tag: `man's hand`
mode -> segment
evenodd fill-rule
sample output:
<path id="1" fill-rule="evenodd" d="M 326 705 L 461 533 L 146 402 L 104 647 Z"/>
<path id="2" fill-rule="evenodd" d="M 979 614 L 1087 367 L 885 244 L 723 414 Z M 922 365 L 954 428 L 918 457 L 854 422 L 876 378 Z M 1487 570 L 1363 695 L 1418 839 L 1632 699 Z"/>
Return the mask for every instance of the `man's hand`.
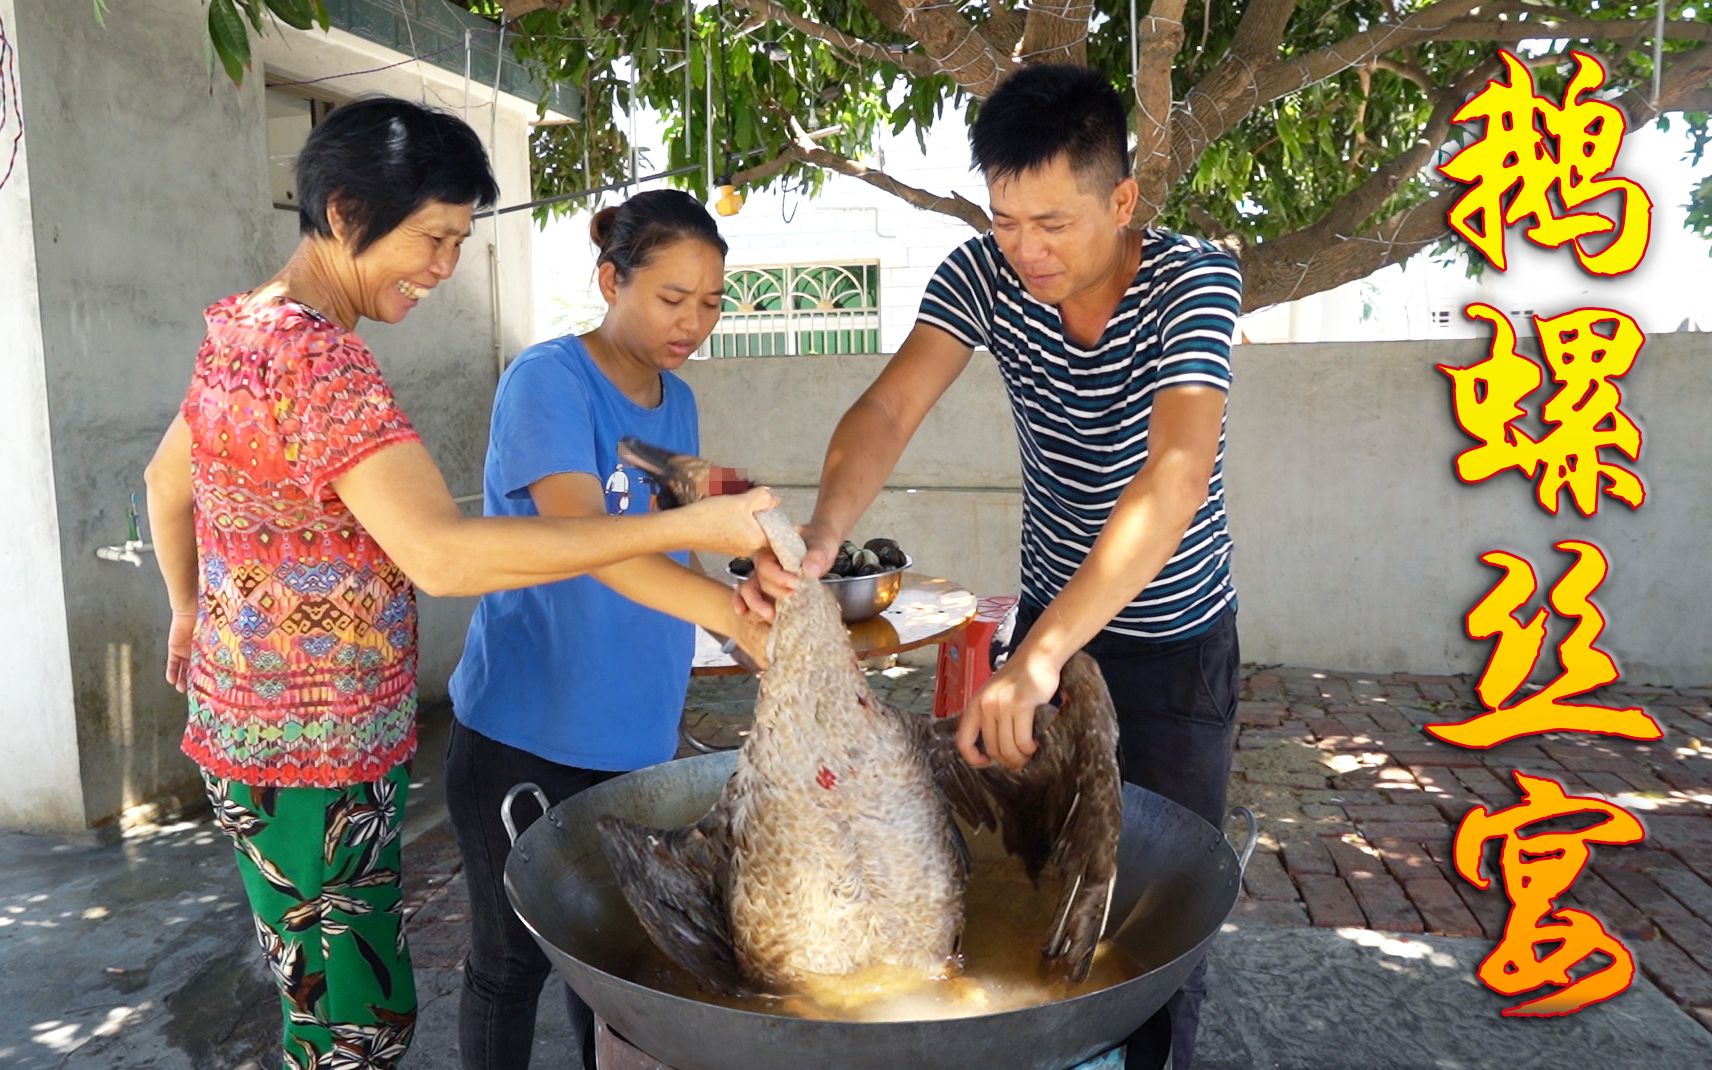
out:
<path id="1" fill-rule="evenodd" d="M 197 615 L 195 610 L 174 611 L 170 620 L 165 673 L 165 680 L 180 693 L 185 693 L 188 689 L 190 673 L 189 668 L 192 642 Z"/>
<path id="2" fill-rule="evenodd" d="M 800 576 L 785 569 L 769 546 L 754 554 L 754 573 L 735 588 L 734 605 L 740 617 L 752 615 L 771 622 L 775 613 L 775 603 L 795 591 L 799 582 L 816 582 L 830 569 L 837 556 L 841 540 L 836 534 L 819 529 L 813 523 L 798 526 L 807 547 Z"/>
<path id="3" fill-rule="evenodd" d="M 1019 652 L 992 675 L 972 699 L 960 717 L 956 738 L 959 751 L 970 766 L 983 767 L 996 760 L 1011 770 L 1020 770 L 1037 750 L 1033 729 L 1036 708 L 1049 703 L 1058 690 L 1061 667 L 1038 655 Z"/>

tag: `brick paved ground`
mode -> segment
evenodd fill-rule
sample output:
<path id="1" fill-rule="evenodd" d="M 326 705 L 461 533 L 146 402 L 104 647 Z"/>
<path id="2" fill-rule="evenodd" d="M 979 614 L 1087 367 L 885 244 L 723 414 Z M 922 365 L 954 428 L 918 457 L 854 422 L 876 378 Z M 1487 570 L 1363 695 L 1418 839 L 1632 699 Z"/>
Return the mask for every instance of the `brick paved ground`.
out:
<path id="1" fill-rule="evenodd" d="M 1285 926 L 1349 927 L 1498 939 L 1507 905 L 1497 884 L 1483 893 L 1455 876 L 1449 853 L 1454 824 L 1476 803 L 1495 808 L 1517 801 L 1512 771 L 1551 776 L 1573 792 L 1609 798 L 1634 811 L 1648 827 L 1647 840 L 1631 848 L 1600 847 L 1564 903 L 1595 912 L 1629 947 L 1647 977 L 1712 1030 L 1712 689 L 1640 689 L 1599 695 L 1603 702 L 1643 705 L 1665 727 L 1665 739 L 1652 745 L 1586 736 L 1549 736 L 1517 741 L 1481 753 L 1439 743 L 1419 730 L 1424 723 L 1463 720 L 1477 708 L 1470 678 L 1397 674 L 1382 676 L 1251 666 L 1246 669 L 1231 801 L 1252 807 L 1262 819 L 1263 838 L 1248 871 L 1239 913 L 1253 921 Z M 419 963 L 452 966 L 461 960 L 465 904 L 448 826 L 425 833 L 411 846 L 412 947 Z M 754 680 L 734 677 L 696 679 L 687 702 L 685 728 L 703 742 L 738 744 L 754 701 Z M 932 705 L 932 671 L 899 667 L 871 677 L 892 704 L 926 714 Z"/>
<path id="2" fill-rule="evenodd" d="M 1635 689 L 1598 695 L 1608 705 L 1640 705 L 1662 724 L 1665 739 L 1652 744 L 1582 735 L 1550 735 L 1513 741 L 1483 752 L 1441 744 L 1420 730 L 1423 724 L 1464 720 L 1479 709 L 1469 677 L 1329 673 L 1297 668 L 1249 667 L 1243 696 L 1231 799 L 1260 813 L 1265 834 L 1244 881 L 1249 897 L 1237 909 L 1252 918 L 1282 925 L 1348 926 L 1498 939 L 1508 907 L 1497 884 L 1483 892 L 1456 877 L 1449 853 L 1455 824 L 1476 803 L 1495 809 L 1519 801 L 1513 771 L 1548 776 L 1572 793 L 1599 796 L 1629 808 L 1648 827 L 1646 842 L 1630 847 L 1596 847 L 1593 861 L 1562 903 L 1594 912 L 1631 949 L 1648 978 L 1712 1029 L 1712 744 L 1712 689 Z"/>

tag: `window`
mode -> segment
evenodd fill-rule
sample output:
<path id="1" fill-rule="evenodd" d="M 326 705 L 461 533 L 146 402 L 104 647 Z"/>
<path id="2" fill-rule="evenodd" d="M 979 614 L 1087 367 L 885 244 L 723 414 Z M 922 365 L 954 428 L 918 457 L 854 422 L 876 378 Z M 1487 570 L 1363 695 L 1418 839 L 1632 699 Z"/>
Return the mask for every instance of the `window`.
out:
<path id="1" fill-rule="evenodd" d="M 738 357 L 876 353 L 879 348 L 879 263 L 743 267 L 728 269 L 722 317 L 703 351 L 710 357 Z"/>
<path id="2" fill-rule="evenodd" d="M 333 101 L 298 92 L 294 89 L 269 87 L 266 91 L 267 125 L 267 139 L 272 200 L 275 207 L 295 211 L 298 206 L 295 185 L 295 169 L 296 159 L 313 127 L 321 121 L 334 106 Z"/>

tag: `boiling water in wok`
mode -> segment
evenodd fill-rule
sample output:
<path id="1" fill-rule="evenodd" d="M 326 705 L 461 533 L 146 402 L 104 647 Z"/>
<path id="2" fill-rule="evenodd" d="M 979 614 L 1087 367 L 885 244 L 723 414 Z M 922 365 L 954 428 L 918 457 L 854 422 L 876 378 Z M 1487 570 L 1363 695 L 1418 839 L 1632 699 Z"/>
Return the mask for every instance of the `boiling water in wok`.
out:
<path id="1" fill-rule="evenodd" d="M 1036 890 L 1017 861 L 1003 853 L 994 835 L 970 836 L 975 858 L 966 898 L 961 970 L 957 975 L 928 980 L 907 971 L 871 970 L 845 977 L 829 977 L 794 994 L 735 997 L 706 992 L 681 968 L 669 960 L 649 941 L 644 941 L 619 975 L 655 990 L 736 1009 L 816 1019 L 871 1022 L 937 1020 L 1014 1010 L 1090 993 L 1122 983 L 1168 961 L 1172 954 L 1163 948 L 1157 956 L 1105 942 L 1099 945 L 1089 977 L 1080 984 L 1042 974 L 1039 944 L 1051 927 L 1057 889 L 1048 881 Z"/>

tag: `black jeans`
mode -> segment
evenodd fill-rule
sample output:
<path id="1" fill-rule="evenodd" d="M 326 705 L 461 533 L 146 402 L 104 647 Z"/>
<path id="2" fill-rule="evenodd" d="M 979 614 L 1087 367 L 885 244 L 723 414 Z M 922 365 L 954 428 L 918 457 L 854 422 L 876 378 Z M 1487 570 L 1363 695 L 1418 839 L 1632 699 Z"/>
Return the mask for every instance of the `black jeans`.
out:
<path id="1" fill-rule="evenodd" d="M 454 721 L 448 748 L 445 773 L 448 808 L 460 850 L 470 898 L 471 948 L 465 964 L 459 1012 L 460 1059 L 463 1070 L 525 1070 L 529 1065 L 539 998 L 552 966 L 514 912 L 503 890 L 503 872 L 511 847 L 499 815 L 502 798 L 516 783 L 533 782 L 553 804 L 618 774 L 564 766 L 488 738 Z M 594 1070 L 592 1011 L 569 987 L 564 985 L 575 1051 L 580 1047 L 582 1068 Z M 542 815 L 532 794 L 523 794 L 511 809 L 520 833 Z"/>
<path id="2" fill-rule="evenodd" d="M 1085 646 L 1104 674 L 1118 715 L 1122 778 L 1183 805 L 1219 829 L 1224 827 L 1241 673 L 1235 610 L 1229 610 L 1209 629 L 1189 639 L 1151 641 L 1102 632 Z M 1173 1070 L 1191 1070 L 1201 1005 L 1206 993 L 1203 959 L 1164 1008 L 1127 1040 L 1126 1068 L 1133 1070 L 1161 1067 L 1169 1053 Z M 1022 603 L 1010 643 L 1013 650 L 1037 620 L 1040 610 Z"/>

